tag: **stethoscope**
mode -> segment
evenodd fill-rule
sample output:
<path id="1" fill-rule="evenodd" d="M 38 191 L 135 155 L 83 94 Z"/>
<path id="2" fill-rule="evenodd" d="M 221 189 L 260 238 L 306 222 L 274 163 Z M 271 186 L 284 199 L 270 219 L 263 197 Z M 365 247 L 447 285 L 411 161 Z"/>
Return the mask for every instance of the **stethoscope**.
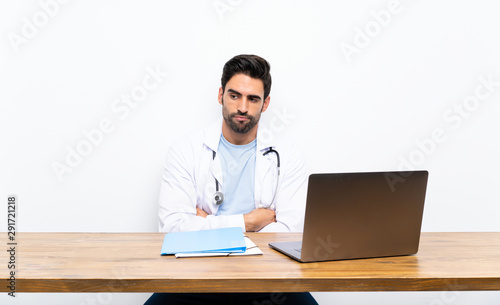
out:
<path id="1" fill-rule="evenodd" d="M 271 202 L 266 208 L 271 208 L 274 202 L 276 195 L 278 187 L 279 182 L 280 170 L 280 158 L 279 154 L 275 149 L 271 148 L 270 148 L 262 154 L 265 156 L 270 153 L 274 153 L 276 154 L 277 162 L 277 176 L 275 190 L 272 201 Z M 212 199 L 212 203 L 218 206 L 220 206 L 224 201 L 224 194 L 219 189 L 219 184 L 218 179 L 214 177 L 215 181 L 216 191 Z M 213 152 L 213 160 L 214 160 L 216 156 L 216 152 L 214 150 Z"/>

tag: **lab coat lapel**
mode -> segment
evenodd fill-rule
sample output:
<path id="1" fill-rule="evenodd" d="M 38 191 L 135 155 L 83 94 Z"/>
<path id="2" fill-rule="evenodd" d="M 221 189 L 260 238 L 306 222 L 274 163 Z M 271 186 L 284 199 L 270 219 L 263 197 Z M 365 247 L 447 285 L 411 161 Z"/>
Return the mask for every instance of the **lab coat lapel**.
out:
<path id="1" fill-rule="evenodd" d="M 223 180 L 223 176 L 221 164 L 220 159 L 218 154 L 216 154 L 216 156 L 212 163 L 211 173 L 212 173 L 213 178 L 217 180 L 219 183 L 220 190 L 222 189 L 224 181 Z"/>
<path id="2" fill-rule="evenodd" d="M 210 169 L 213 179 L 217 179 L 219 183 L 219 187 L 223 187 L 223 178 L 222 169 L 219 156 L 217 152 L 220 139 L 222 132 L 222 120 L 218 120 L 206 128 L 204 138 L 204 144 L 209 148 L 210 152 L 210 157 L 213 158 L 213 152 L 216 151 L 215 159 L 211 160 L 211 165 Z M 214 186 L 215 188 L 215 181 Z"/>

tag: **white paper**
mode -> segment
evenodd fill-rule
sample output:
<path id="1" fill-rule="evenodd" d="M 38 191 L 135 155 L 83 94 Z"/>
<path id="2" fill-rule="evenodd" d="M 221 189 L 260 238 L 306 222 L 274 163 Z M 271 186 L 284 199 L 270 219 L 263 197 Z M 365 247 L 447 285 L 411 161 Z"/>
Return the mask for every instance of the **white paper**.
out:
<path id="1" fill-rule="evenodd" d="M 210 257 L 233 256 L 238 256 L 259 255 L 263 255 L 263 252 L 246 236 L 245 235 L 246 251 L 244 252 L 228 252 L 206 253 L 200 253 L 202 252 L 196 253 L 179 253 L 175 254 L 176 259 L 177 258 L 198 257 Z"/>

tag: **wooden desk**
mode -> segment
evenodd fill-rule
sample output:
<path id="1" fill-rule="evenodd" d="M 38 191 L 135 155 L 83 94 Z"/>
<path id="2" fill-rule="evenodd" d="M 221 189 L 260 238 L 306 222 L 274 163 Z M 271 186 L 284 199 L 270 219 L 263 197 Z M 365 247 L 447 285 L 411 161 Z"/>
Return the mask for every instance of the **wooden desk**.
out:
<path id="1" fill-rule="evenodd" d="M 164 233 L 19 233 L 17 237 L 17 263 L 16 292 L 224 292 L 357 291 L 420 291 L 443 290 L 500 290 L 500 233 L 422 233 L 419 254 L 410 256 L 301 264 L 267 247 L 269 242 L 299 240 L 301 234 L 255 233 L 247 235 L 265 252 L 263 256 L 246 257 L 192 258 L 176 259 L 172 256 L 159 256 Z M 6 284 L 8 253 L 2 249 L 0 256 L 2 267 L 0 278 Z M 8 292 L 7 285 L 1 284 L 0 292 Z M 7 244 L 6 232 L 1 239 L 3 245 Z"/>

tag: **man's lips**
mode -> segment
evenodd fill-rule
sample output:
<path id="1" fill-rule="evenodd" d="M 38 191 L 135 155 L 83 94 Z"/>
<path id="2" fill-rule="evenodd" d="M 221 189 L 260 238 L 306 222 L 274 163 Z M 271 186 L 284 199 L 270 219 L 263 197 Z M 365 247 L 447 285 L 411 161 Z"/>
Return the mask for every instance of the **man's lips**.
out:
<path id="1" fill-rule="evenodd" d="M 242 122 L 248 120 L 249 120 L 249 118 L 245 116 L 234 116 L 234 117 L 237 121 Z"/>

